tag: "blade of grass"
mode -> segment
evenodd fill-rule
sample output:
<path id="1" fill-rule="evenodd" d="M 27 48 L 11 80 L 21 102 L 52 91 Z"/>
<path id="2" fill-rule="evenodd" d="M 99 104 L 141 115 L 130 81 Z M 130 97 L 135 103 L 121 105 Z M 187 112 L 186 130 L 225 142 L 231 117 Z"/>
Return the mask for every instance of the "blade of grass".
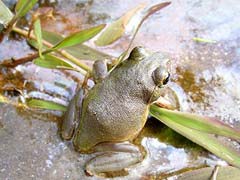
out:
<path id="1" fill-rule="evenodd" d="M 12 13 L 6 5 L 0 0 L 0 24 L 3 24 L 5 28 L 7 26 L 8 24 L 12 19 L 14 15 Z"/>
<path id="2" fill-rule="evenodd" d="M 211 177 L 215 168 L 213 167 L 207 167 L 199 169 L 198 169 L 185 172 L 179 175 L 174 176 L 177 177 L 178 180 L 215 180 L 211 178 Z M 224 167 L 219 167 L 218 173 L 217 174 L 217 178 L 214 179 L 221 180 L 235 180 L 239 179 L 240 175 L 240 170 L 237 168 L 231 166 L 228 166 Z"/>
<path id="3" fill-rule="evenodd" d="M 142 18 L 138 25 L 137 25 L 132 38 L 130 42 L 126 51 L 127 53 L 131 47 L 132 44 L 137 34 L 137 33 L 144 22 L 145 20 L 153 14 L 162 9 L 166 7 L 172 3 L 170 2 L 162 2 L 164 3 L 157 4 L 151 7 L 144 12 L 142 14 Z M 122 56 L 120 60 L 120 63 L 123 59 L 124 61 L 125 56 Z"/>
<path id="4" fill-rule="evenodd" d="M 33 7 L 37 2 L 37 0 L 18 0 L 18 1 L 15 8 L 16 15 L 15 18 L 18 19 L 26 15 Z"/>
<path id="5" fill-rule="evenodd" d="M 137 34 L 137 33 L 144 22 L 147 18 L 156 12 L 166 7 L 172 3 L 170 2 L 162 2 L 164 3 L 157 4 L 153 6 L 146 10 L 147 11 L 142 12 L 141 16 L 141 20 L 137 23 L 139 24 L 135 24 L 136 28 L 135 29 L 132 37 L 127 49 L 120 55 L 117 62 L 110 71 L 110 72 L 118 66 L 125 58 L 128 53 L 128 51 L 129 51 L 134 40 Z M 111 36 L 110 34 L 107 36 Z"/>
<path id="6" fill-rule="evenodd" d="M 195 37 L 194 36 L 193 41 L 203 43 L 216 43 L 216 41 L 208 39 L 201 38 L 197 37 Z"/>
<path id="7" fill-rule="evenodd" d="M 69 60 L 69 62 L 70 62 L 76 65 L 76 67 L 81 74 L 85 75 L 87 71 L 91 73 L 91 68 L 87 65 L 83 63 L 78 59 L 70 54 L 64 50 L 58 50 L 57 52 Z M 13 62 L 8 63 L 8 62 L 5 63 L 7 67 L 16 67 L 17 65 L 31 61 L 37 58 L 38 56 L 38 54 L 33 54 L 32 57 L 34 58 L 22 58 L 18 59 Z M 22 29 L 15 27 L 13 27 L 13 31 L 23 36 L 28 37 L 28 31 L 26 31 Z M 53 45 L 47 41 L 43 40 L 43 44 L 47 46 L 48 47 L 52 47 Z M 30 37 L 31 39 L 36 40 L 36 38 L 31 32 Z M 20 59 L 20 63 L 19 61 Z"/>
<path id="8" fill-rule="evenodd" d="M 53 69 L 58 68 L 70 69 L 74 69 L 76 72 L 77 70 L 72 65 L 68 63 L 64 60 L 56 56 L 50 54 L 46 54 L 48 55 L 44 55 L 41 59 L 40 57 L 34 60 L 34 64 L 35 64 L 41 67 Z"/>
<path id="9" fill-rule="evenodd" d="M 140 5 L 133 9 L 132 9 L 126 13 L 121 17 L 117 20 L 115 21 L 104 30 L 104 31 L 98 38 L 95 42 L 96 45 L 101 46 L 105 46 L 111 44 L 117 40 L 124 34 L 125 30 L 126 27 L 129 22 L 136 13 L 141 10 L 145 7 L 145 4 L 140 4 Z"/>
<path id="10" fill-rule="evenodd" d="M 169 127 L 177 132 L 182 135 L 199 145 L 205 148 L 211 152 L 216 155 L 233 165 L 240 168 L 240 153 L 230 145 L 229 146 L 224 143 L 214 136 L 213 135 L 189 128 L 184 126 L 170 118 L 166 115 L 162 115 L 161 112 L 160 108 L 155 105 L 152 105 L 150 109 L 150 114 Z"/>
<path id="11" fill-rule="evenodd" d="M 79 59 L 90 60 L 102 60 L 106 59 L 110 60 L 115 58 L 114 57 L 96 50 L 86 45 L 80 44 L 77 45 L 65 48 L 62 49 L 66 51 L 66 52 Z M 43 31 L 42 30 L 42 35 L 44 40 L 52 44 L 55 44 L 63 40 L 64 38 L 60 35 L 53 32 Z M 38 48 L 32 39 L 31 41 L 30 39 L 30 43 L 34 48 L 38 49 Z M 44 49 L 48 49 L 46 45 Z"/>
<path id="12" fill-rule="evenodd" d="M 107 59 L 108 60 L 115 59 L 115 57 L 109 55 L 96 50 L 85 45 L 81 44 L 78 45 L 70 47 L 64 48 L 64 50 L 75 57 L 79 58 L 80 59 L 86 60 L 90 60 L 94 61 Z"/>
<path id="13" fill-rule="evenodd" d="M 7 28 L 6 33 L 7 33 L 11 32 L 13 27 L 14 27 L 14 25 L 21 17 L 25 16 L 28 12 L 29 11 L 30 11 L 37 2 L 37 0 L 19 0 L 16 6 L 15 11 L 16 12 L 15 15 L 9 23 Z"/>
<path id="14" fill-rule="evenodd" d="M 186 127 L 192 129 L 200 131 L 207 133 L 214 134 L 231 138 L 239 140 L 240 138 L 240 131 L 229 126 L 220 121 L 213 118 L 205 117 L 193 114 L 176 111 L 169 110 L 162 108 L 157 107 L 159 106 L 153 105 L 151 108 L 152 110 L 157 111 L 162 115 L 160 116 L 165 116 L 169 118 L 173 121 Z"/>
<path id="15" fill-rule="evenodd" d="M 95 27 L 83 30 L 79 32 L 73 34 L 65 38 L 61 41 L 55 45 L 51 48 L 49 49 L 44 52 L 45 53 L 51 52 L 59 49 L 68 47 L 83 43 L 84 42 L 89 40 L 98 34 L 105 26 L 104 24 Z"/>
<path id="16" fill-rule="evenodd" d="M 52 110 L 66 111 L 66 107 L 60 104 L 55 103 L 50 101 L 46 101 L 37 99 L 28 99 L 26 102 L 27 106 L 31 107 L 32 108 L 38 108 Z"/>
<path id="17" fill-rule="evenodd" d="M 42 41 L 42 35 L 41 24 L 40 19 L 37 19 L 34 23 L 34 33 L 37 41 L 38 47 L 39 56 L 42 58 L 43 58 L 42 55 L 43 44 Z"/>

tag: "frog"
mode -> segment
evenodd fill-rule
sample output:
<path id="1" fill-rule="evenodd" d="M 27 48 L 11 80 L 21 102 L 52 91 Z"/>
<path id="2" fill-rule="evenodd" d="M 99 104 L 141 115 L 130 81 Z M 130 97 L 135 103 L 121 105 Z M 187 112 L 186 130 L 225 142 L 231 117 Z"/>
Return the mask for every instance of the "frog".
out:
<path id="1" fill-rule="evenodd" d="M 138 46 L 131 51 L 129 57 L 108 73 L 106 62 L 100 60 L 95 62 L 93 66 L 93 77 L 97 83 L 89 90 L 80 89 L 72 99 L 65 114 L 60 132 L 61 136 L 64 140 L 72 140 L 74 148 L 81 153 L 98 153 L 95 157 L 87 162 L 85 166 L 85 171 L 88 175 L 95 176 L 103 176 L 110 172 L 127 171 L 127 169 L 143 161 L 146 153 L 142 148 L 132 143 L 143 128 L 147 120 L 149 112 L 150 105 L 156 101 L 161 95 L 165 93 L 164 90 L 170 78 L 168 65 L 169 59 L 164 53 L 156 52 L 152 52 L 144 47 Z"/>

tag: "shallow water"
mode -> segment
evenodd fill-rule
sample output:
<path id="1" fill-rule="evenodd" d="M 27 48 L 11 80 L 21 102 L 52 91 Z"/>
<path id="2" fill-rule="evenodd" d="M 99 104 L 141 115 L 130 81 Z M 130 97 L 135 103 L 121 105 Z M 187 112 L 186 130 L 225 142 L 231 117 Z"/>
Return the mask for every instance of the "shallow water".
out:
<path id="1" fill-rule="evenodd" d="M 134 42 L 134 46 L 142 45 L 155 51 L 167 52 L 171 58 L 172 81 L 170 84 L 179 96 L 182 104 L 182 110 L 218 118 L 232 125 L 239 127 L 240 115 L 240 64 L 239 60 L 240 54 L 240 35 L 238 19 L 240 12 L 240 5 L 237 0 L 223 1 L 191 0 L 173 1 L 171 5 L 148 19 L 140 30 Z M 92 179 L 84 175 L 83 168 L 84 164 L 91 156 L 76 153 L 69 142 L 64 142 L 59 138 L 57 124 L 60 114 L 50 115 L 34 112 L 27 112 L 9 105 L 0 104 L 0 179 Z M 144 162 L 131 169 L 126 179 L 143 179 L 152 178 L 183 169 L 221 162 L 220 160 L 164 126 L 156 120 L 150 119 L 137 142 L 142 144 L 149 154 Z M 56 20 L 43 22 L 43 26 L 47 29 L 59 32 L 63 34 L 68 34 L 77 30 L 113 20 L 140 3 L 145 2 L 154 4 L 161 1 L 139 0 L 129 1 L 125 0 L 115 1 L 111 0 L 107 1 L 100 0 L 96 1 L 79 0 L 71 1 L 58 0 L 51 3 L 44 3 L 53 6 L 56 13 Z M 22 73 L 21 83 L 16 83 L 16 70 L 11 72 L 13 78 L 8 79 L 8 86 L 16 86 L 21 89 L 24 85 L 23 80 L 28 85 L 24 92 L 36 96 L 33 91 L 46 92 L 66 104 L 73 94 L 76 87 L 76 83 L 81 77 L 76 73 L 71 75 L 53 70 L 42 69 L 31 64 L 26 65 L 15 68 Z M 32 51 L 23 39 L 13 38 L 9 40 L 5 39 L 0 45 L 0 60 L 12 57 L 22 57 Z M 99 49 L 113 55 L 119 55 L 128 46 L 129 36 L 125 36 L 113 45 Z M 2 87 L 6 86 L 6 77 L 10 77 L 8 72 L 1 70 L 0 81 Z M 203 43 L 194 41 L 195 36 L 216 41 L 216 43 Z M 6 93 L 1 89 L 1 93 Z"/>

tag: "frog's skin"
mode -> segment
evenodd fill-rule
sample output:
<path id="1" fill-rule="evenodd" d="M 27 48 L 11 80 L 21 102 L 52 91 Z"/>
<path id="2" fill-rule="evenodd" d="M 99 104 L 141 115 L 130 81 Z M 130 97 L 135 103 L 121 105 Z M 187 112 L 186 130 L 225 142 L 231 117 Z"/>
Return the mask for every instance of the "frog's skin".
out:
<path id="1" fill-rule="evenodd" d="M 119 65 L 108 75 L 100 81 L 98 77 L 98 83 L 86 93 L 84 90 L 80 90 L 71 101 L 64 119 L 61 134 L 64 139 L 70 139 L 74 132 L 73 144 L 76 149 L 83 153 L 87 153 L 95 151 L 100 151 L 104 153 L 89 162 L 86 166 L 86 171 L 90 174 L 94 174 L 98 175 L 105 172 L 114 171 L 120 171 L 143 160 L 143 156 L 138 147 L 130 143 L 125 143 L 125 141 L 132 141 L 139 133 L 145 125 L 149 111 L 150 104 L 157 100 L 162 93 L 165 85 L 169 78 L 169 74 L 167 68 L 168 59 L 161 53 L 153 53 L 141 47 L 135 47 L 132 51 L 129 57 Z M 78 126 L 76 131 L 71 127 L 79 121 Z M 104 77 L 103 73 L 99 73 L 101 77 Z M 83 99 L 83 95 L 87 94 Z M 106 73 L 106 70 L 101 71 Z"/>

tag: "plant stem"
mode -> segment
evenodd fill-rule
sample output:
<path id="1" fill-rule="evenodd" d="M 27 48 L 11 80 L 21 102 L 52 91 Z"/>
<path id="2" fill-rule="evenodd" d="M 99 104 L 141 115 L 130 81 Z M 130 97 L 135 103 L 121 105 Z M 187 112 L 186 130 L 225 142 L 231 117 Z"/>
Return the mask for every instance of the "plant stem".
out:
<path id="1" fill-rule="evenodd" d="M 67 52 L 68 51 L 62 50 L 57 50 L 60 54 L 66 58 L 71 62 L 75 64 L 81 68 L 86 71 L 84 74 L 87 72 L 91 73 L 91 68 L 85 64 L 80 62 L 81 61 Z M 5 65 L 10 67 L 14 67 L 18 65 L 26 62 L 31 61 L 36 58 L 39 57 L 38 53 L 37 53 L 30 55 L 30 56 L 14 60 L 11 60 L 11 62 L 3 63 Z M 28 31 L 21 29 L 17 27 L 13 27 L 13 31 L 23 36 L 28 37 Z M 54 46 L 53 45 L 47 41 L 45 40 L 43 40 L 43 44 L 50 48 Z M 36 40 L 36 37 L 32 34 L 34 33 L 30 33 L 29 39 L 30 38 Z M 47 54 L 48 53 L 47 49 L 43 54 Z M 21 60 L 19 63 L 18 60 Z M 13 64 L 8 64 L 11 63 Z"/>

